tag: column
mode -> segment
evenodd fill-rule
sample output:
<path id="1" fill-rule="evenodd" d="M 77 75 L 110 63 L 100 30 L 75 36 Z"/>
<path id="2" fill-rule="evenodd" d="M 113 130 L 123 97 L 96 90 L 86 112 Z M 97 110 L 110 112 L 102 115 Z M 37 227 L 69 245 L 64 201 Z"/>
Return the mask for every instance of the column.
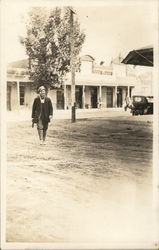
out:
<path id="1" fill-rule="evenodd" d="M 64 110 L 68 109 L 67 108 L 67 102 L 66 89 L 66 84 L 64 84 Z"/>
<path id="2" fill-rule="evenodd" d="M 98 100 L 99 104 L 99 108 L 102 108 L 102 88 L 100 84 L 99 89 L 99 102 Z"/>
<path id="3" fill-rule="evenodd" d="M 117 107 L 117 86 L 115 86 L 114 95 L 115 100 L 114 101 L 114 107 L 118 108 Z"/>
<path id="4" fill-rule="evenodd" d="M 85 109 L 85 85 L 83 85 L 82 92 L 82 108 Z"/>
<path id="5" fill-rule="evenodd" d="M 126 91 L 127 91 L 125 87 L 123 87 L 122 90 L 122 107 L 124 107 L 127 95 L 126 97 Z"/>
<path id="6" fill-rule="evenodd" d="M 20 85 L 18 80 L 17 82 L 17 104 L 18 110 L 20 107 Z"/>
<path id="7" fill-rule="evenodd" d="M 130 86 L 128 86 L 127 98 L 128 97 L 130 97 Z"/>

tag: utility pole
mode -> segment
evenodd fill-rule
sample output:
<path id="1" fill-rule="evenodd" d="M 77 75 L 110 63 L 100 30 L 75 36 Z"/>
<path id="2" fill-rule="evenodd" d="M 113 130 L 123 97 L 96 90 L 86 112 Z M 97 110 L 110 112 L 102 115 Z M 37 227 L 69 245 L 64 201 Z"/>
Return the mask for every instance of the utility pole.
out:
<path id="1" fill-rule="evenodd" d="M 73 16 L 75 13 L 71 8 L 70 11 L 70 37 L 71 53 L 70 63 L 71 69 L 71 100 L 72 116 L 72 122 L 73 124 L 76 120 L 76 109 L 75 92 L 75 66 L 74 49 L 74 29 L 73 25 L 74 19 L 73 21 Z"/>

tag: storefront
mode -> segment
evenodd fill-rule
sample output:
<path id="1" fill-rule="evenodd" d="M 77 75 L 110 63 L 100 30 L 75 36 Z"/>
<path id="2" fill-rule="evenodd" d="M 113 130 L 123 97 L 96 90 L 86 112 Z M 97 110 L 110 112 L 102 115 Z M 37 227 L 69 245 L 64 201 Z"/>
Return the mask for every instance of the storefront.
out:
<path id="1" fill-rule="evenodd" d="M 91 56 L 88 55 L 81 58 L 81 71 L 76 73 L 75 81 L 75 92 L 76 108 L 81 109 L 111 108 L 122 108 L 124 103 L 127 96 L 131 97 L 133 91 L 138 88 L 141 84 L 139 77 L 136 77 L 134 72 L 129 75 L 128 71 L 129 72 L 126 68 L 127 66 L 120 63 L 114 65 L 112 61 L 111 66 L 100 66 L 96 64 L 94 60 Z M 8 69 L 7 76 L 7 110 L 13 110 L 25 107 L 31 108 L 34 99 L 37 94 L 34 89 L 32 83 L 29 79 L 27 74 L 27 70 L 23 68 L 19 69 L 13 68 L 15 69 Z M 54 109 L 71 109 L 71 78 L 69 74 L 68 77 L 62 87 L 63 88 L 50 90 L 48 94 L 51 98 L 53 103 Z M 87 65 L 88 63 L 89 67 L 82 67 Z M 150 85 L 152 84 L 150 81 Z"/>

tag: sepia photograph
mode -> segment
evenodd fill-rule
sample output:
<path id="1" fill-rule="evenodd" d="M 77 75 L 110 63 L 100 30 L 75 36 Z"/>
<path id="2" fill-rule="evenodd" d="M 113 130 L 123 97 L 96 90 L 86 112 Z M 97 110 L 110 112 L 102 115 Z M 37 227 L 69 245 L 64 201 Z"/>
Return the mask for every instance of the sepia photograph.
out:
<path id="1" fill-rule="evenodd" d="M 159 249 L 159 196 L 158 115 L 159 80 L 158 73 L 158 48 L 159 2 L 155 0 L 119 0 L 79 1 L 1 0 L 1 106 L 1 201 L 1 250 L 21 249 L 155 249 Z"/>

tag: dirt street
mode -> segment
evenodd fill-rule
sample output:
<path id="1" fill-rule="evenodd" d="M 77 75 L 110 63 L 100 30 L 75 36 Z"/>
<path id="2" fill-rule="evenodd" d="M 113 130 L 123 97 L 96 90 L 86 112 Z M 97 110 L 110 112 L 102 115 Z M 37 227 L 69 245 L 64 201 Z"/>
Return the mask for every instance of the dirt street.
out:
<path id="1" fill-rule="evenodd" d="M 84 243 L 109 242 L 116 241 L 139 242 L 153 240 L 153 231 L 152 208 L 151 204 L 152 196 L 152 116 L 124 117 L 125 116 L 82 119 L 73 124 L 68 120 L 53 120 L 49 128 L 46 146 L 41 146 L 38 141 L 36 127 L 32 128 L 30 122 L 8 122 L 8 136 L 7 197 L 7 242 L 70 242 L 75 243 L 80 242 Z"/>

